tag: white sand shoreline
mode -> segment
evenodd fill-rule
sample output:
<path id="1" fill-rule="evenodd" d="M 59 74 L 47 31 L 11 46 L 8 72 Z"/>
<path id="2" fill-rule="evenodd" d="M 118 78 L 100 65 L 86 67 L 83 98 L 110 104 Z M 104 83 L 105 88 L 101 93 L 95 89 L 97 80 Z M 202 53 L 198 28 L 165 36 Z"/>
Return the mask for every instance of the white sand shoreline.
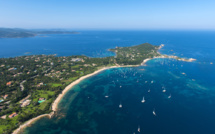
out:
<path id="1" fill-rule="evenodd" d="M 55 100 L 52 105 L 52 111 L 54 111 L 49 114 L 43 114 L 31 119 L 23 124 L 24 125 L 20 125 L 16 130 L 14 130 L 12 134 L 18 134 L 27 127 L 39 119 L 47 116 L 50 118 L 53 116 L 55 111 L 57 111 L 58 105 L 59 104 L 61 100 L 64 96 L 71 88 L 79 83 L 83 80 L 105 70 L 113 68 L 128 67 L 136 67 L 140 65 L 128 65 L 124 66 L 115 66 L 105 67 L 98 70 L 90 74 L 83 76 L 71 83 L 67 86 L 66 87 L 62 92 L 62 93 L 58 95 L 58 96 Z"/>
<path id="2" fill-rule="evenodd" d="M 67 92 L 68 91 L 74 86 L 81 82 L 83 80 L 105 70 L 113 68 L 128 67 L 137 67 L 145 64 L 147 61 L 158 58 L 176 58 L 173 56 L 174 57 L 170 56 L 167 56 L 167 57 L 160 55 L 162 56 L 159 56 L 151 58 L 144 59 L 142 63 L 139 65 L 129 65 L 119 66 L 115 66 L 105 67 L 98 70 L 90 74 L 83 76 L 71 83 L 67 86 L 65 88 L 62 92 L 62 93 L 58 95 L 58 96 L 52 104 L 52 111 L 54 111 L 49 114 L 46 114 L 40 115 L 36 117 L 31 119 L 22 125 L 20 125 L 20 127 L 15 130 L 14 130 L 12 134 L 18 134 L 26 127 L 30 125 L 37 120 L 43 117 L 48 116 L 50 119 L 53 116 L 55 111 L 57 111 L 58 105 L 61 100 Z M 158 50 L 162 48 L 164 45 L 162 44 L 158 49 Z M 160 54 L 158 51 L 156 52 Z"/>

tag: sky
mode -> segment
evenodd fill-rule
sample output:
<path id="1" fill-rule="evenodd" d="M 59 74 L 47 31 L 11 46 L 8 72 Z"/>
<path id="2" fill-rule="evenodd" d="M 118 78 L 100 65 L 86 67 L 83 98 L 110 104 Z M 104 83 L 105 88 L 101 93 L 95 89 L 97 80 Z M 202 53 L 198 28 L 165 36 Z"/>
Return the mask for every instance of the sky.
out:
<path id="1" fill-rule="evenodd" d="M 15 28 L 28 28 L 32 29 L 45 28 L 49 29 L 52 28 L 84 29 L 133 29 L 140 30 L 145 29 L 149 30 L 170 29 L 177 29 L 181 30 L 186 29 L 192 29 L 215 30 L 215 0 L 0 0 L 0 27 Z"/>

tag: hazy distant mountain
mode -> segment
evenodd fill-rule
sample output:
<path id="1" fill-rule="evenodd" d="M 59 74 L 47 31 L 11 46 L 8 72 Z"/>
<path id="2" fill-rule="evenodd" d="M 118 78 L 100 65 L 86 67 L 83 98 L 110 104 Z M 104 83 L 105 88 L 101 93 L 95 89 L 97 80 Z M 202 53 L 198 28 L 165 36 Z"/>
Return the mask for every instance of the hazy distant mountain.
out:
<path id="1" fill-rule="evenodd" d="M 0 28 L 0 38 L 19 38 L 32 37 L 36 36 L 40 34 L 77 34 L 78 32 L 67 31 L 59 30 L 43 30 L 45 31 L 41 30 L 30 30 L 15 28 Z"/>

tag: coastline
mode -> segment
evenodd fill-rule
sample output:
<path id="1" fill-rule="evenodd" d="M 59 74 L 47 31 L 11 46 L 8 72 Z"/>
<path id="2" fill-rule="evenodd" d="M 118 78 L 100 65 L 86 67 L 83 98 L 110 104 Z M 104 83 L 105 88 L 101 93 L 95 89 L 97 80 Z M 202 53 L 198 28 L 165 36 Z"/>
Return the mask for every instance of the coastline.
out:
<path id="1" fill-rule="evenodd" d="M 161 44 L 158 49 L 157 52 L 161 56 L 157 56 L 152 58 L 148 58 L 144 59 L 142 63 L 138 65 L 122 65 L 124 66 L 117 65 L 108 67 L 104 67 L 100 69 L 99 69 L 94 72 L 90 74 L 85 75 L 74 81 L 64 88 L 64 89 L 61 94 L 59 94 L 57 98 L 56 98 L 52 104 L 52 112 L 48 114 L 43 114 L 29 120 L 25 123 L 24 124 L 19 126 L 20 127 L 15 130 L 14 130 L 12 134 L 18 134 L 27 127 L 39 119 L 43 117 L 49 116 L 47 117 L 51 118 L 54 114 L 56 110 L 57 112 L 58 107 L 58 103 L 59 104 L 61 100 L 64 96 L 71 88 L 79 83 L 83 80 L 99 73 L 105 70 L 113 68 L 128 67 L 134 67 L 143 66 L 147 61 L 158 58 L 171 58 L 184 61 L 189 62 L 195 61 L 197 59 L 191 59 L 193 58 L 187 59 L 189 60 L 183 58 L 179 59 L 178 58 L 177 56 L 173 56 L 163 55 L 158 52 L 163 46 L 164 48 L 164 44 Z"/>
<path id="2" fill-rule="evenodd" d="M 19 126 L 20 127 L 15 130 L 14 130 L 12 134 L 18 134 L 27 127 L 33 123 L 41 118 L 46 117 L 51 118 L 54 114 L 55 110 L 56 112 L 58 108 L 58 104 L 59 104 L 61 100 L 64 96 L 71 88 L 79 83 L 83 80 L 99 73 L 105 70 L 113 68 L 128 67 L 136 67 L 141 65 L 126 65 L 124 66 L 116 66 L 104 67 L 90 74 L 85 75 L 74 81 L 67 86 L 65 88 L 62 92 L 62 93 L 58 95 L 58 96 L 52 104 L 52 112 L 48 114 L 43 114 L 29 120 L 23 124 Z M 145 59 L 143 62 L 145 61 L 146 62 L 151 59 L 148 58 L 148 60 Z M 142 63 L 141 64 L 142 66 Z"/>
<path id="3" fill-rule="evenodd" d="M 22 132 L 22 130 L 30 125 L 34 122 L 41 118 L 48 116 L 46 117 L 51 118 L 54 113 L 54 112 L 49 113 L 51 114 L 43 114 L 29 120 L 25 123 L 19 126 L 19 128 L 18 128 L 15 130 L 14 130 L 12 134 L 18 134 Z"/>

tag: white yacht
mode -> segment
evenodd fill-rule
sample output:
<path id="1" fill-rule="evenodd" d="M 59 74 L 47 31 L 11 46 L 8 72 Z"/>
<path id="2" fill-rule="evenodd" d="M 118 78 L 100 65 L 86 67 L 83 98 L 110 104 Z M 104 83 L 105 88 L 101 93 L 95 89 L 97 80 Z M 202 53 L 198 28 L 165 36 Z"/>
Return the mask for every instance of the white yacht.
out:
<path id="1" fill-rule="evenodd" d="M 145 101 L 144 96 L 141 102 L 144 103 Z"/>
<path id="2" fill-rule="evenodd" d="M 122 104 L 120 102 L 119 108 L 122 108 Z"/>
<path id="3" fill-rule="evenodd" d="M 153 111 L 153 115 L 156 116 L 155 109 Z"/>
<path id="4" fill-rule="evenodd" d="M 140 127 L 139 125 L 137 131 L 140 132 Z"/>
<path id="5" fill-rule="evenodd" d="M 167 97 L 170 99 L 171 98 L 171 94 Z"/>

